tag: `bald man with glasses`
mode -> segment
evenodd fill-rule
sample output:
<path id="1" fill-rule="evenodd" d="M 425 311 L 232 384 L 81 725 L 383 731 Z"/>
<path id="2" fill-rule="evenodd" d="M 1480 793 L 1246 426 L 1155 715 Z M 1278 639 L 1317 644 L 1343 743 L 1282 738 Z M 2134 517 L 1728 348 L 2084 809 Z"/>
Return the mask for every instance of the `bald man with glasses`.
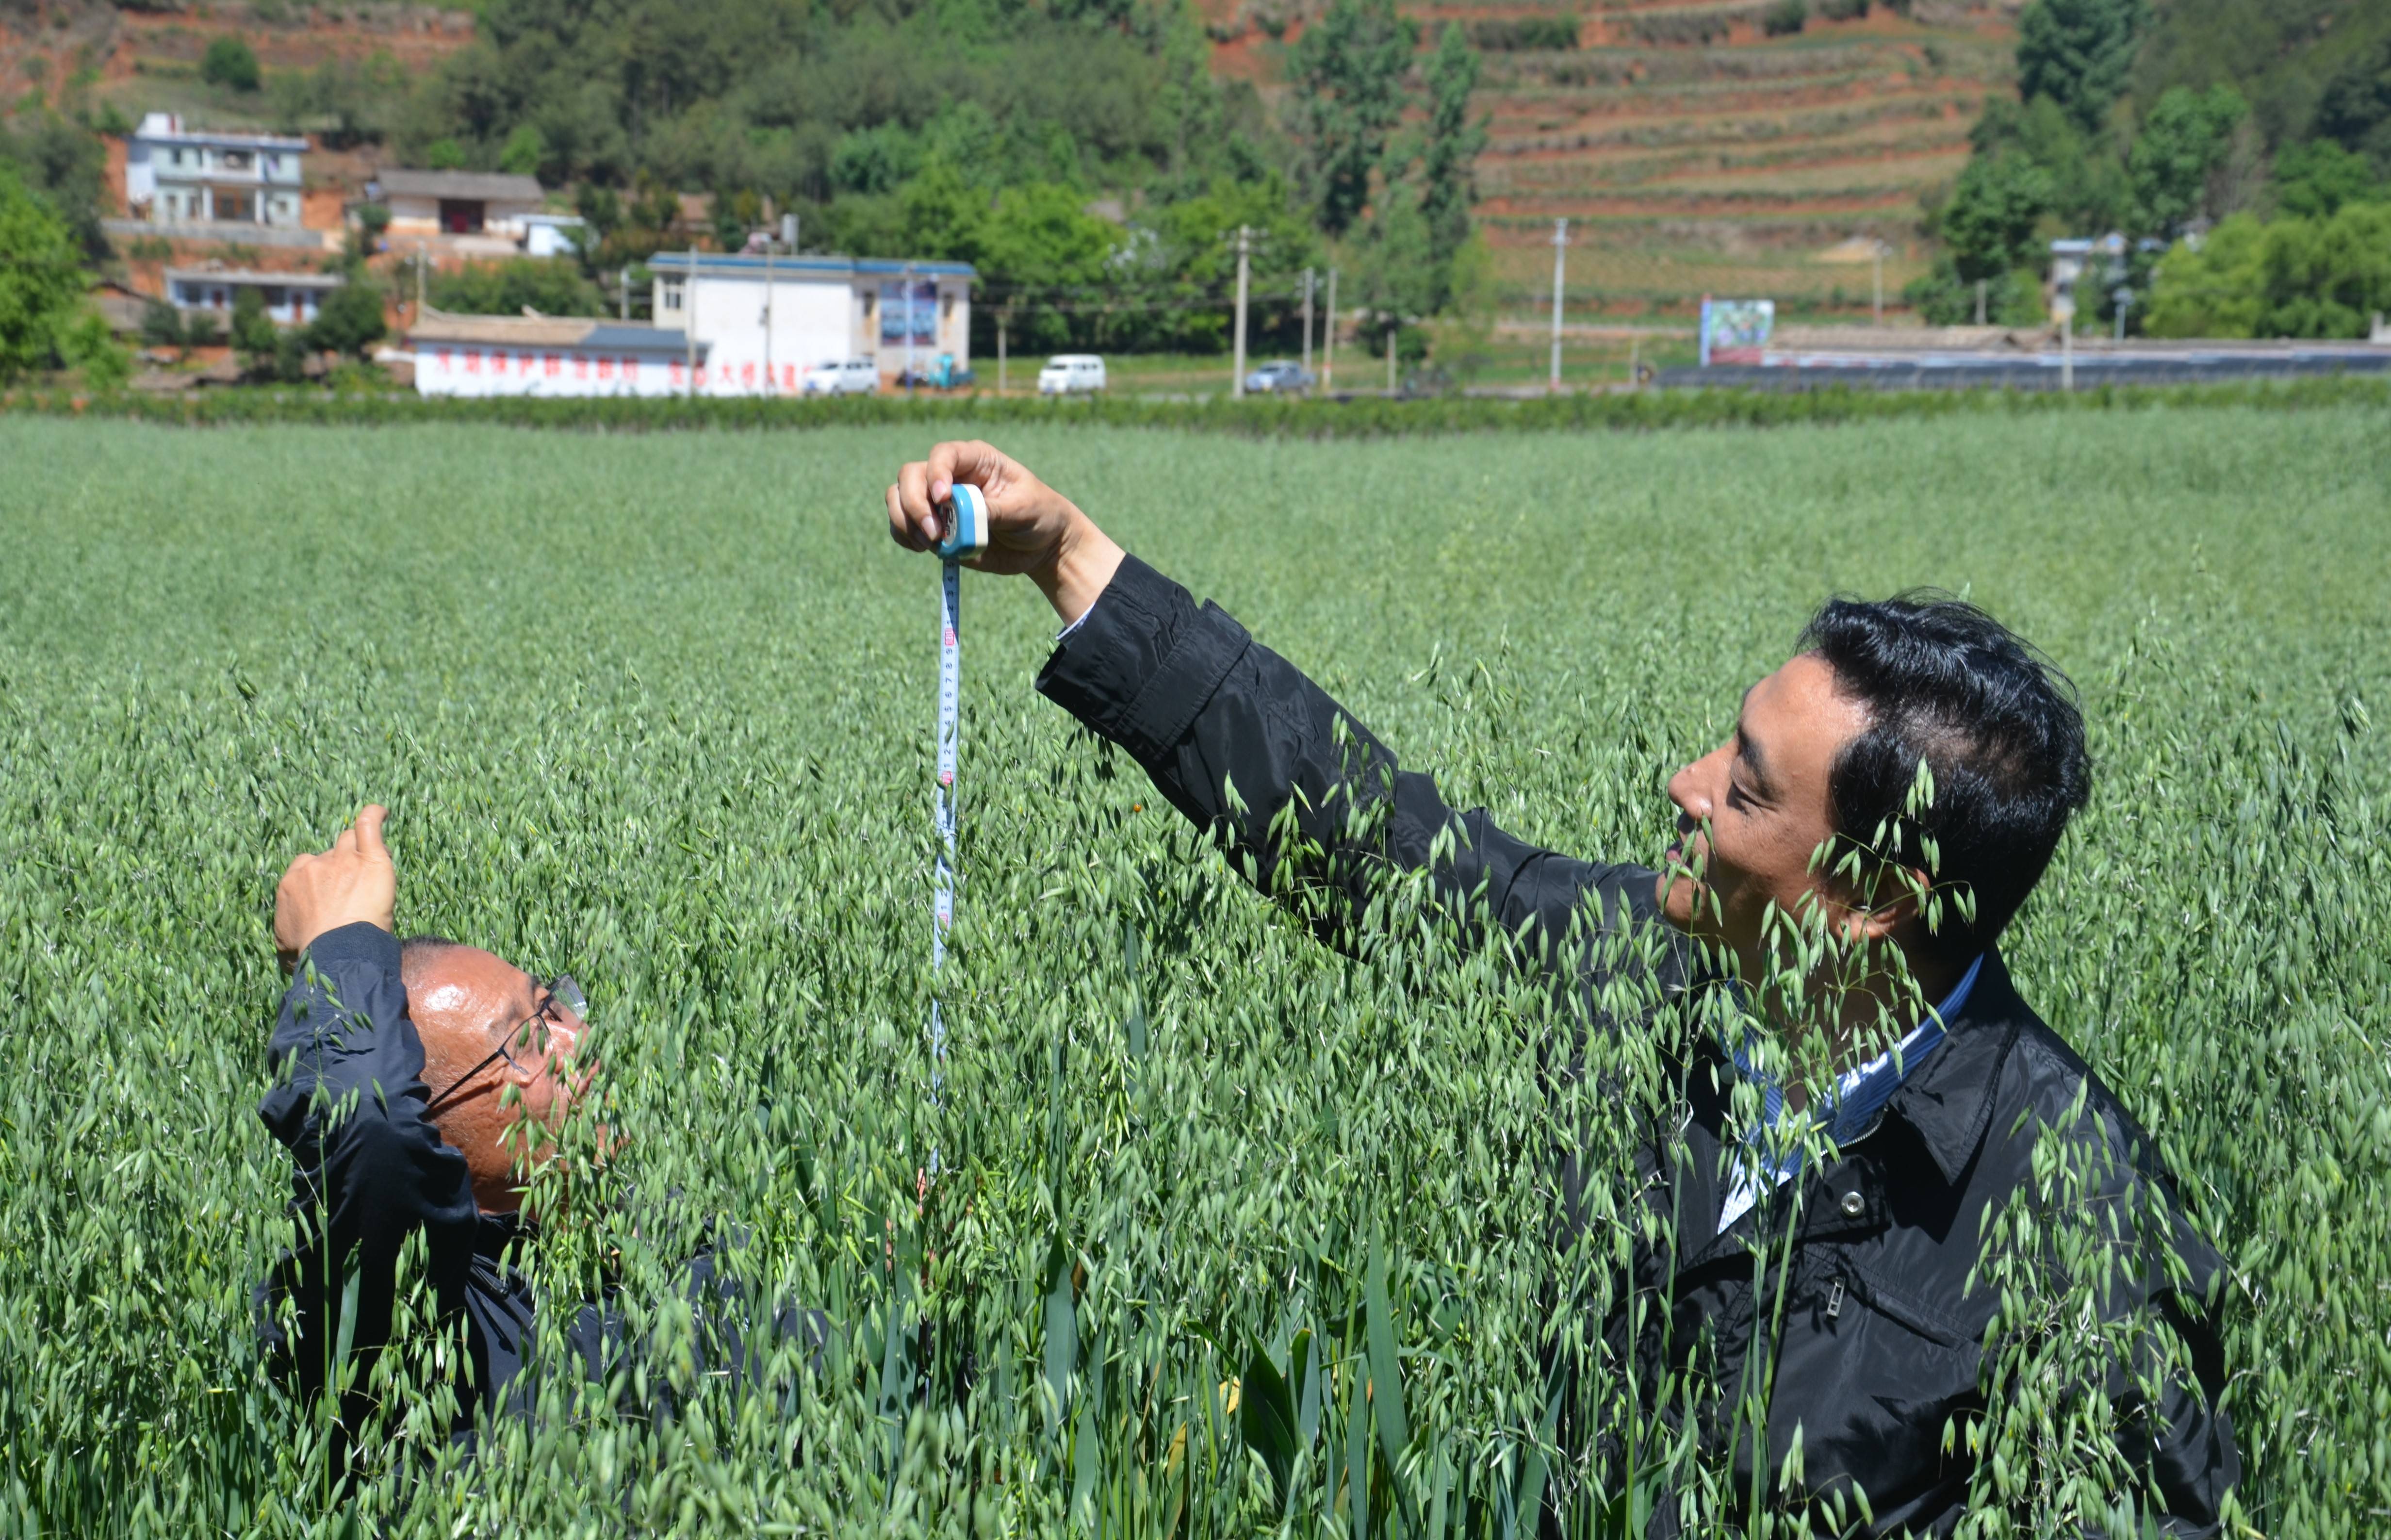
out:
<path id="1" fill-rule="evenodd" d="M 276 890 L 275 941 L 291 975 L 267 1054 L 274 1084 L 258 1107 L 266 1127 L 292 1153 L 296 1243 L 260 1288 L 260 1335 L 283 1375 L 310 1398 L 336 1382 L 343 1338 L 355 1363 L 340 1421 L 353 1430 L 369 1408 L 367 1370 L 390 1336 L 400 1250 L 419 1230 L 425 1237 L 428 1277 L 443 1322 L 464 1316 L 467 1352 L 459 1380 L 458 1434 L 469 1436 L 476 1407 L 488 1416 L 528 1411 L 531 1387 L 524 1374 L 540 1305 L 519 1265 L 538 1227 L 523 1210 L 529 1176 L 558 1157 L 554 1135 L 590 1087 L 596 1066 L 585 997 L 570 976 L 546 982 L 485 951 L 436 936 L 399 940 L 394 925 L 395 870 L 382 835 L 386 809 L 368 805 L 326 851 L 294 859 Z M 736 1380 L 759 1369 L 770 1340 L 792 1336 L 817 1360 L 828 1326 L 820 1314 L 782 1308 L 743 1346 L 741 1323 L 756 1316 L 704 1250 L 687 1263 L 686 1288 L 701 1325 L 700 1353 Z M 619 1313 L 579 1302 L 565 1333 L 572 1353 L 592 1378 L 603 1378 L 627 1347 Z"/>

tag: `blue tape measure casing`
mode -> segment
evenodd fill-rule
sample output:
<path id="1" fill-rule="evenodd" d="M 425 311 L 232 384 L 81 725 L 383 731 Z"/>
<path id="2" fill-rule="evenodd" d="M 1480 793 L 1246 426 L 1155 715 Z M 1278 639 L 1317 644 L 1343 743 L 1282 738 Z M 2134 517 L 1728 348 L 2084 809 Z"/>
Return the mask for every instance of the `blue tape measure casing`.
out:
<path id="1" fill-rule="evenodd" d="M 989 516 L 984 496 L 978 487 L 960 483 L 953 485 L 950 497 L 937 505 L 944 535 L 935 549 L 936 554 L 949 561 L 970 557 L 986 549 L 989 543 Z"/>

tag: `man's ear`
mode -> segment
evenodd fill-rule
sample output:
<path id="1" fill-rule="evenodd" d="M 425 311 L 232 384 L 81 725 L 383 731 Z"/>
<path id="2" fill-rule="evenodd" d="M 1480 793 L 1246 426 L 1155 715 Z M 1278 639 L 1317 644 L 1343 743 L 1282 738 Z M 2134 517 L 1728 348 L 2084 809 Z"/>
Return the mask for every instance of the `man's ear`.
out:
<path id="1" fill-rule="evenodd" d="M 1842 909 L 1838 928 L 1842 939 L 1849 944 L 1891 942 L 1903 925 L 1919 918 L 1932 881 L 1922 869 L 1906 866 L 1878 867 L 1864 890 L 1855 890 L 1849 883 L 1836 882 Z"/>

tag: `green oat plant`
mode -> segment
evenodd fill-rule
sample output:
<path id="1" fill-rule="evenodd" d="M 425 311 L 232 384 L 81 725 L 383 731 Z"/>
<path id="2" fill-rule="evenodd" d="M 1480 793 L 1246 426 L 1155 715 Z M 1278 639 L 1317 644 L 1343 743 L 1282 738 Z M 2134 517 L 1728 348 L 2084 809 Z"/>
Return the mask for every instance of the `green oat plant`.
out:
<path id="1" fill-rule="evenodd" d="M 1661 1034 L 1746 1029 L 1739 1005 L 1654 1001 L 1623 965 L 1591 1003 L 1551 989 L 1540 956 L 1323 848 L 1247 871 L 1028 689 L 1053 630 L 1014 587 L 968 578 L 962 875 L 954 950 L 937 983 L 952 1038 L 936 1105 L 926 1044 L 934 573 L 887 548 L 872 510 L 914 427 L 599 437 L 464 425 L 169 427 L 17 415 L 1 420 L 0 728 L 0 1534 L 1524 1534 L 1549 1506 L 1575 1534 L 1640 1534 L 1662 1503 L 1696 1534 L 1830 1534 L 1864 1514 L 1784 1506 L 1785 1463 L 1738 1457 L 1773 1387 L 1635 1378 L 1589 1340 L 1631 1225 L 1632 1110 L 1665 1106 Z M 2391 1510 L 2391 855 L 2379 706 L 2391 684 L 2391 524 L 2378 401 L 2242 405 L 1514 440 L 1393 436 L 1362 447 L 1093 425 L 990 428 L 1140 550 L 1302 664 L 1454 801 L 1562 850 L 1652 861 L 1669 838 L 1661 780 L 1713 740 L 1823 593 L 1937 583 L 1980 599 L 2067 666 L 2085 688 L 2097 792 L 2004 947 L 2023 990 L 2149 1129 L 2192 1223 L 2224 1252 L 2225 1391 L 2245 1462 L 2236 1533 L 2366 1534 Z M 402 929 L 450 934 L 588 987 L 601 1088 L 536 1184 L 543 1231 L 520 1255 L 546 1303 L 531 1409 L 453 1439 L 459 1342 L 410 1290 L 395 1348 L 353 1372 L 349 1420 L 285 1394 L 257 1350 L 252 1289 L 291 1237 L 287 1158 L 254 1117 L 278 977 L 266 927 L 275 874 L 371 797 L 391 806 Z M 2087 1297 L 2141 1284 L 2153 1242 L 2102 1217 L 2127 1169 L 2060 1120 L 2036 1139 L 2037 1175 L 1984 1265 L 1983 1414 L 1936 1431 L 1976 1459 L 1984 1533 L 2139 1532 L 2114 1437 L 2134 1384 L 2169 1367 L 2164 1322 L 2080 1330 Z M 680 1288 L 679 1261 L 711 1240 L 754 1300 L 821 1309 L 839 1326 L 820 1355 L 775 1342 L 732 1384 Z M 1778 1020 L 1865 959 L 1799 914 L 1779 927 Z M 596 1382 L 562 1359 L 562 1303 L 605 1296 L 631 1327 Z M 1590 1175 L 1575 1239 L 1554 1225 L 1561 1151 Z M 1760 1040 L 1790 1077 L 1820 1073 L 1813 1033 Z"/>

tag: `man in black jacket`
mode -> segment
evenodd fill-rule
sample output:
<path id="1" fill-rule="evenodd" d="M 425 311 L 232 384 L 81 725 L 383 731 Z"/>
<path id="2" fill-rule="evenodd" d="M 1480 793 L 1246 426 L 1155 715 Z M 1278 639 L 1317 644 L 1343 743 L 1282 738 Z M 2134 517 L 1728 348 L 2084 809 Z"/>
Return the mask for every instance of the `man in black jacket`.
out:
<path id="1" fill-rule="evenodd" d="M 569 977 L 544 983 L 487 951 L 435 937 L 399 940 L 394 930 L 395 869 L 382 837 L 385 809 L 368 805 L 328 851 L 296 857 L 276 890 L 275 937 L 281 958 L 293 970 L 267 1052 L 275 1081 L 257 1109 L 271 1133 L 291 1152 L 298 1242 L 259 1290 L 259 1330 L 272 1360 L 305 1395 L 340 1387 L 342 1430 L 357 1429 L 371 1406 L 371 1365 L 391 1337 L 401 1249 L 419 1234 L 437 1317 L 464 1324 L 455 1433 L 469 1433 L 475 1415 L 528 1412 L 537 1301 L 519 1265 L 538 1227 L 522 1212 L 526 1173 L 554 1154 L 550 1139 L 592 1078 L 581 995 Z M 738 1378 L 763 1368 L 766 1346 L 782 1337 L 810 1358 L 823 1343 L 827 1322 L 817 1314 L 784 1309 L 743 1347 L 739 1323 L 749 1315 L 738 1288 L 716 1275 L 714 1252 L 701 1249 L 683 1269 L 704 1359 Z M 601 1380 L 623 1360 L 627 1346 L 623 1315 L 603 1301 L 576 1303 L 563 1335 L 581 1371 Z M 653 1399 L 669 1411 L 670 1391 L 659 1387 Z"/>
<path id="2" fill-rule="evenodd" d="M 1740 1030 L 1686 1030 L 1687 1012 L 1668 1011 L 1669 1105 L 1635 1133 L 1640 1197 L 1651 1210 L 1607 1318 L 1586 1335 L 1647 1392 L 1696 1364 L 1715 1393 L 1692 1398 L 1704 1435 L 1733 1462 L 1739 1490 L 1868 1533 L 1949 1533 L 1977 1473 L 1968 1426 L 1985 1413 L 1987 1333 L 2000 1301 L 1977 1276 L 2020 1204 L 2100 1215 L 2120 1261 L 2095 1293 L 2100 1326 L 2123 1345 L 2085 1392 L 2114 1405 L 2112 1471 L 2165 1534 L 2211 1534 L 2240 1466 L 2219 1394 L 2221 1261 L 2188 1226 L 2143 1132 L 2085 1064 L 2022 1000 L 1995 946 L 2089 790 L 2082 722 L 2065 681 L 1983 611 L 1945 598 L 1825 604 L 1792 659 L 1747 692 L 1734 735 L 1669 782 L 1681 837 L 1660 870 L 1579 861 L 1508 836 L 1479 810 L 1457 812 L 1312 683 L 1228 616 L 1124 552 L 1070 501 L 985 443 L 949 444 L 904 468 L 885 498 L 892 539 L 915 551 L 936 543 L 941 502 L 959 481 L 987 495 L 993 542 L 974 565 L 1034 580 L 1066 626 L 1037 688 L 1139 761 L 1168 801 L 1234 850 L 1254 880 L 1301 899 L 1324 934 L 1346 939 L 1370 889 L 1389 874 L 1423 873 L 1446 911 L 1558 968 L 1599 1021 L 1598 989 L 1637 952 L 1655 1001 L 1727 995 L 1751 1003 Z M 1831 981 L 1790 963 L 1803 942 L 1884 964 Z M 1763 1438 L 1730 1432 L 1737 1396 L 1757 1384 Z M 2072 1158 L 2033 1168 L 2037 1137 L 2059 1137 Z M 1574 1158 L 1562 1173 L 1566 1218 L 1581 1211 Z M 1678 1505 L 1661 1501 L 1650 1531 L 1672 1533 Z M 1805 1042 L 1821 1050 L 1802 1076 L 1786 1072 Z M 2010 1320 L 1992 1344 L 2003 1352 L 2024 1327 Z"/>

